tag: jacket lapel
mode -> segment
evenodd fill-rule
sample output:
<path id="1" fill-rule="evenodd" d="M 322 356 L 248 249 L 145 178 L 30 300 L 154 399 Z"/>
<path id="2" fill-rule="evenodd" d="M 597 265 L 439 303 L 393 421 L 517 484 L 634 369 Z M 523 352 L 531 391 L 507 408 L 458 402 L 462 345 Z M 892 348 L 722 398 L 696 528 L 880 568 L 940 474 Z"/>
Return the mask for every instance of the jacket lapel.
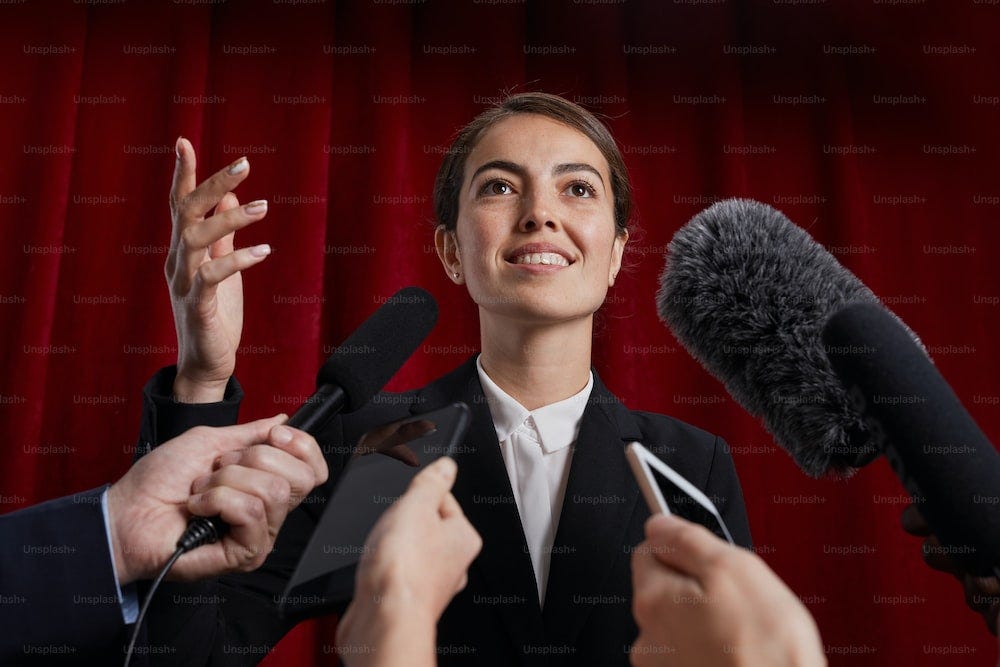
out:
<path id="1" fill-rule="evenodd" d="M 539 644 L 544 641 L 543 626 L 532 565 L 510 482 L 502 458 L 491 414 L 480 384 L 474 356 L 465 364 L 421 390 L 410 411 L 415 414 L 429 411 L 455 401 L 466 401 L 472 413 L 469 431 L 455 459 L 458 465 L 458 475 L 452 492 L 469 520 L 483 538 L 483 548 L 471 567 L 476 568 L 489 589 L 481 592 L 485 595 L 502 595 L 511 602 L 494 605 L 518 650 L 530 644 Z"/>
<path id="2" fill-rule="evenodd" d="M 624 454 L 624 444 L 642 437 L 630 413 L 605 387 L 595 373 L 594 386 L 582 419 L 579 435 L 571 459 L 569 476 L 554 543 L 543 616 L 547 643 L 561 645 L 574 645 L 587 614 L 594 604 L 586 601 L 602 596 L 632 594 L 628 591 L 607 590 L 606 580 L 617 558 L 626 557 L 622 548 L 639 491 Z"/>

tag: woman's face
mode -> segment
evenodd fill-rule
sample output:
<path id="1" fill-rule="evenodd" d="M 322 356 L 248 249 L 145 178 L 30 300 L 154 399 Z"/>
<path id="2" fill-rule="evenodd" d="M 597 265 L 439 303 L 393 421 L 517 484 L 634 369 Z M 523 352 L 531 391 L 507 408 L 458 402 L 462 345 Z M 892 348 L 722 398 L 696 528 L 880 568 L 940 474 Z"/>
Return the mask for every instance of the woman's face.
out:
<path id="1" fill-rule="evenodd" d="M 548 323 L 589 317 L 600 307 L 620 268 L 622 254 L 627 235 L 616 235 L 614 204 L 608 164 L 596 145 L 582 133 L 550 118 L 535 114 L 518 114 L 495 124 L 482 138 L 467 158 L 455 235 L 439 230 L 437 237 L 440 255 L 453 280 L 466 283 L 473 300 L 485 311 L 531 323 Z"/>

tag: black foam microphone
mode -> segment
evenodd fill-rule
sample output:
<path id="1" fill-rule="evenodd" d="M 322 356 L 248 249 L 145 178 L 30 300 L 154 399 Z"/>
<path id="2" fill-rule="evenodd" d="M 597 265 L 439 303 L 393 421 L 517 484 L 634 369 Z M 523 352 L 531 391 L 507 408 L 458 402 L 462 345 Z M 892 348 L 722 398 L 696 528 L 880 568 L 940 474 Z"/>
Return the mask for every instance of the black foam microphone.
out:
<path id="1" fill-rule="evenodd" d="M 1000 456 L 933 364 L 895 317 L 878 305 L 853 303 L 830 317 L 821 334 L 833 368 L 847 389 L 850 400 L 866 422 L 874 444 L 884 452 L 893 469 L 913 497 L 920 513 L 951 557 L 964 561 L 970 570 L 978 574 L 1000 576 Z"/>
<path id="2" fill-rule="evenodd" d="M 821 327 L 837 309 L 851 302 L 878 303 L 878 298 L 814 239 L 773 207 L 751 200 L 732 199 L 719 202 L 698 214 L 677 232 L 670 243 L 657 300 L 658 314 L 688 351 L 713 375 L 722 381 L 733 398 L 754 416 L 761 417 L 766 428 L 806 474 L 817 477 L 830 473 L 848 473 L 879 455 L 860 413 L 853 408 L 826 355 L 821 340 Z"/>
<path id="3" fill-rule="evenodd" d="M 316 435 L 331 418 L 338 413 L 358 410 L 370 401 L 402 366 L 430 333 L 437 321 L 438 309 L 435 299 L 425 290 L 415 287 L 405 287 L 390 297 L 338 347 L 321 368 L 317 376 L 317 389 L 290 418 L 287 425 Z M 219 517 L 195 517 L 190 520 L 187 529 L 177 545 L 187 551 L 203 544 L 216 542 L 230 527 Z"/>
<path id="4" fill-rule="evenodd" d="M 321 368 L 317 376 L 317 390 L 289 419 L 288 425 L 315 434 L 335 413 L 356 411 L 370 401 L 402 366 L 429 334 L 436 323 L 438 311 L 434 298 L 425 290 L 415 287 L 407 287 L 394 294 L 346 340 L 339 346 Z"/>

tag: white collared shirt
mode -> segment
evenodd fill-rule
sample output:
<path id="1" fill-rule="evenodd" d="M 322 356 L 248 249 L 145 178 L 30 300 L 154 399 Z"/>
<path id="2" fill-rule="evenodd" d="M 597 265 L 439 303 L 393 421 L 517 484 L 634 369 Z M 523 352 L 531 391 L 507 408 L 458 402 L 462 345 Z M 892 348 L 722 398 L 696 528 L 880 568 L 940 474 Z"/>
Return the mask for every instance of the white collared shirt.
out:
<path id="1" fill-rule="evenodd" d="M 501 389 L 486 373 L 477 356 L 477 369 L 482 387 L 490 409 L 502 455 L 529 546 L 540 541 L 544 545 L 539 553 L 528 547 L 535 572 L 540 604 L 544 603 L 551 553 L 568 479 L 572 447 L 578 437 L 581 421 L 594 383 L 593 374 L 589 373 L 588 383 L 580 392 L 564 400 L 530 411 Z M 511 439 L 515 431 L 540 445 L 546 475 L 547 489 L 536 489 L 538 497 L 549 498 L 549 507 L 524 507 L 519 490 L 526 481 L 524 466 Z M 525 524 L 526 512 L 533 512 L 535 520 L 542 513 L 541 529 L 544 533 L 535 540 L 528 536 L 532 523 Z"/>

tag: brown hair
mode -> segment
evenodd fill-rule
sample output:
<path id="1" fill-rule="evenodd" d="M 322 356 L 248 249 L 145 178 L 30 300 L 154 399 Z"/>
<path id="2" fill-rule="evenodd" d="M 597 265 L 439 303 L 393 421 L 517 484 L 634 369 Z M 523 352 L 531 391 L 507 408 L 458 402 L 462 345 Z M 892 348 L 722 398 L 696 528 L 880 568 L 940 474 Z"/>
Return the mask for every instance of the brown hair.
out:
<path id="1" fill-rule="evenodd" d="M 627 230 L 632 203 L 631 188 L 623 158 L 607 127 L 590 112 L 578 105 L 559 96 L 545 93 L 530 92 L 509 96 L 498 105 L 481 113 L 459 132 L 442 161 L 434 184 L 434 208 L 437 221 L 449 231 L 455 231 L 459 206 L 459 194 L 463 183 L 466 160 L 484 134 L 498 122 L 517 114 L 538 114 L 555 120 L 583 133 L 597 146 L 609 164 L 616 230 L 619 235 Z"/>

